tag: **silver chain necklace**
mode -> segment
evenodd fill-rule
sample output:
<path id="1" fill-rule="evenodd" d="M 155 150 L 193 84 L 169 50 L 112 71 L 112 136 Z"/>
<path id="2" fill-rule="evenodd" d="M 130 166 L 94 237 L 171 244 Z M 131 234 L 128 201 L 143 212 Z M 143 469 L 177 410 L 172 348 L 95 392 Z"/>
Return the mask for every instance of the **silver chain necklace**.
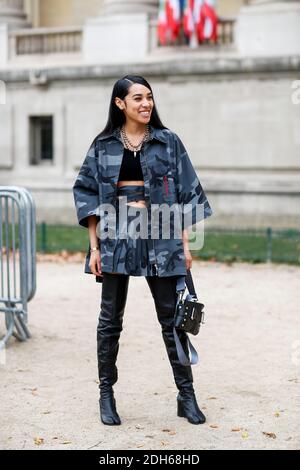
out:
<path id="1" fill-rule="evenodd" d="M 126 146 L 124 147 L 134 152 L 134 157 L 136 157 L 137 152 L 140 150 L 144 142 L 149 138 L 150 132 L 149 125 L 146 126 L 146 129 L 143 137 L 140 143 L 136 146 L 133 145 L 126 134 L 124 124 L 121 129 L 121 133 L 124 145 Z"/>

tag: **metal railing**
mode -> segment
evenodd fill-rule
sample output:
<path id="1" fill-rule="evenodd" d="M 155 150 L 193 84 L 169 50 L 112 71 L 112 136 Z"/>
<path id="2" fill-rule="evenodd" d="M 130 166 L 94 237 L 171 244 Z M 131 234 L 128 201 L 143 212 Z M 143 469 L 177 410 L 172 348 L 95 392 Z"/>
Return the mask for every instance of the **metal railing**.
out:
<path id="1" fill-rule="evenodd" d="M 256 263 L 264 262 L 275 263 L 284 263 L 300 265 L 300 231 L 296 229 L 274 229 L 270 227 L 258 229 L 248 228 L 247 229 L 237 228 L 212 227 L 205 230 L 205 244 L 203 249 L 197 253 L 200 258 L 213 259 L 222 262 L 227 262 L 242 261 Z"/>
<path id="2" fill-rule="evenodd" d="M 5 313 L 5 321 L 7 332 L 0 342 L 0 351 L 5 345 L 12 335 L 21 341 L 25 341 L 30 337 L 30 333 L 27 327 L 28 317 L 27 303 L 34 297 L 36 289 L 36 227 L 35 204 L 31 195 L 25 188 L 0 186 L 0 312 Z"/>
<path id="3" fill-rule="evenodd" d="M 274 229 L 270 227 L 262 228 L 218 227 L 205 227 L 204 247 L 200 250 L 194 250 L 192 253 L 195 258 L 216 260 L 221 262 L 242 261 L 254 263 L 264 262 L 285 263 L 300 265 L 300 231 L 296 229 Z M 41 253 L 52 255 L 61 255 L 66 258 L 72 254 L 81 252 L 85 253 L 88 246 L 88 232 L 77 225 L 49 224 L 44 222 L 37 225 L 37 251 Z"/>

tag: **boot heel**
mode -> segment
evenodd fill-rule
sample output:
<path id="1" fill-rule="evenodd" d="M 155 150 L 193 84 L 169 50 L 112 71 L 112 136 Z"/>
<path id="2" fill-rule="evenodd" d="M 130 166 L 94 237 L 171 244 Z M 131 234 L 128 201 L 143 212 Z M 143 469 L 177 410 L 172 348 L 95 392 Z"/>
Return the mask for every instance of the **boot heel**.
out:
<path id="1" fill-rule="evenodd" d="M 183 408 L 182 404 L 179 400 L 177 403 L 177 416 L 180 417 L 186 417 L 186 415 Z"/>
<path id="2" fill-rule="evenodd" d="M 106 396 L 105 398 L 100 397 L 99 401 L 100 411 L 100 415 L 102 423 L 106 425 L 119 425 L 121 424 L 121 420 L 117 412 L 116 407 L 116 401 L 112 393 L 111 392 L 110 396 Z"/>

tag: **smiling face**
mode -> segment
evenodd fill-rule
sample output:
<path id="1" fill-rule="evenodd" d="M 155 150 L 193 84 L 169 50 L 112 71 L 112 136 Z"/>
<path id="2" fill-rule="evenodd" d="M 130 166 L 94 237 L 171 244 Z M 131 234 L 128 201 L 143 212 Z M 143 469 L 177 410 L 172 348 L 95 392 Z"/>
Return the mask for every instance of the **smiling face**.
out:
<path id="1" fill-rule="evenodd" d="M 119 97 L 115 99 L 116 104 L 124 113 L 127 121 L 132 121 L 136 122 L 140 124 L 147 124 L 150 122 L 151 114 L 153 110 L 154 106 L 153 96 L 151 91 L 143 85 L 139 84 L 133 84 L 130 88 L 127 96 L 122 101 Z"/>

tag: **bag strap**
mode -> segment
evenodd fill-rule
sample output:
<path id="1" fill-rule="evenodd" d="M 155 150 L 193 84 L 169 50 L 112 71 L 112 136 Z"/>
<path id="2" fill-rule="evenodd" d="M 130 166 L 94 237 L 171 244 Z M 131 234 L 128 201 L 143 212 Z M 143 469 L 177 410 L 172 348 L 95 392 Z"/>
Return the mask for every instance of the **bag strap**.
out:
<path id="1" fill-rule="evenodd" d="M 187 334 L 186 334 L 188 345 L 189 350 L 191 354 L 191 360 L 187 357 L 186 353 L 185 353 L 175 327 L 174 326 L 173 330 L 176 346 L 178 357 L 179 360 L 182 365 L 187 366 L 194 365 L 198 363 L 198 354 L 196 350 L 193 346 Z"/>
<path id="2" fill-rule="evenodd" d="M 186 286 L 191 296 L 197 298 L 197 295 L 195 289 L 193 280 L 192 275 L 190 270 L 187 270 L 187 274 L 184 276 L 179 276 L 177 280 L 176 291 L 178 293 L 184 293 Z"/>
<path id="3" fill-rule="evenodd" d="M 188 349 L 191 355 L 191 359 L 188 358 L 183 348 L 175 327 L 174 326 L 173 330 L 176 347 L 179 361 L 182 365 L 187 366 L 193 365 L 198 363 L 198 354 L 196 350 L 193 346 L 186 332 L 186 334 L 188 345 Z M 177 296 L 176 311 L 179 303 L 183 296 L 184 292 L 187 286 L 190 296 L 197 298 L 197 294 L 196 294 L 192 276 L 191 271 L 187 269 L 187 276 L 178 276 L 176 287 Z"/>
<path id="4" fill-rule="evenodd" d="M 197 295 L 195 289 L 193 280 L 192 275 L 190 270 L 187 270 L 186 280 L 185 281 L 189 292 L 192 296 L 197 298 Z"/>

